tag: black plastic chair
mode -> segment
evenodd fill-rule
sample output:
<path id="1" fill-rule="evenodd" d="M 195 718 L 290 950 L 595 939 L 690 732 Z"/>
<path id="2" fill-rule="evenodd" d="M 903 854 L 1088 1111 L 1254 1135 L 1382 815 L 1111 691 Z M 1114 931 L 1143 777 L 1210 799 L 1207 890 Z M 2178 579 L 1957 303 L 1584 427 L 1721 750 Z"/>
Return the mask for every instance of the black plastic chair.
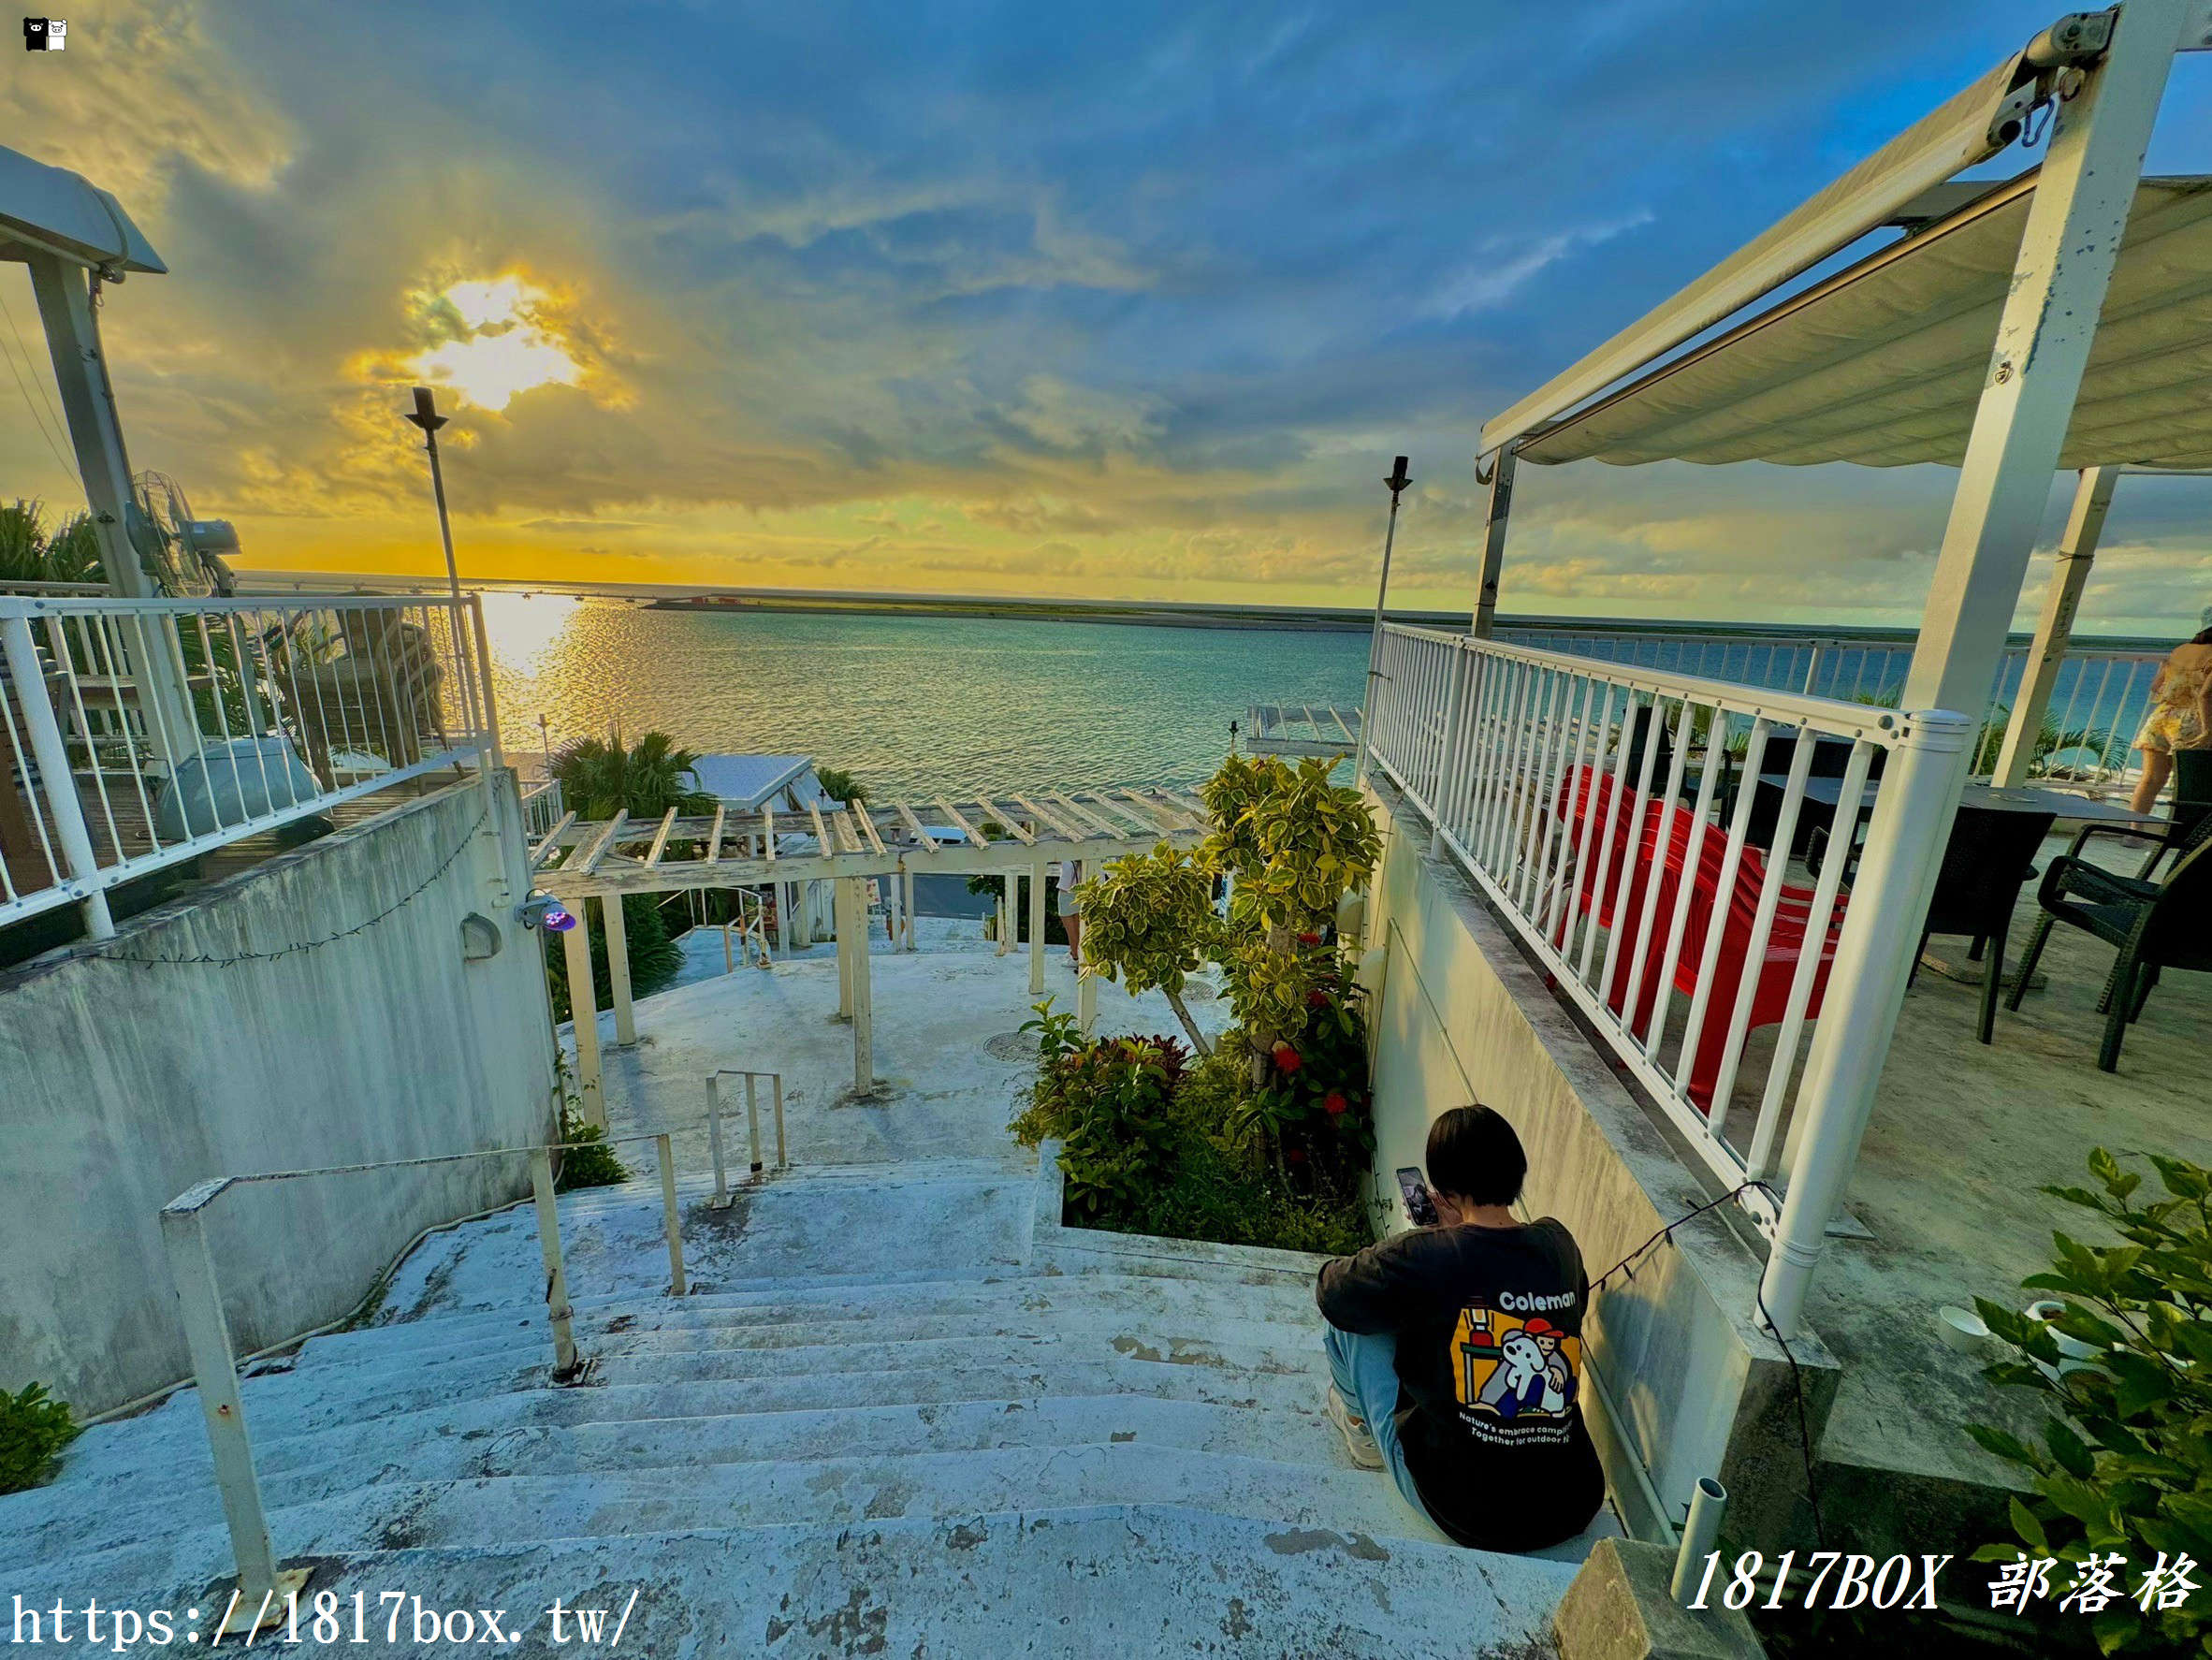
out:
<path id="1" fill-rule="evenodd" d="M 1784 792 L 1754 779 L 1754 799 L 1747 823 L 1746 840 L 1753 845 L 1771 851 Z M 1802 801 L 1789 853 L 1801 859 L 1808 855 L 1815 831 L 1832 835 L 1833 806 L 1809 798 Z M 1853 743 L 1842 738 L 1815 737 L 1806 777 L 1841 779 L 1847 772 Z M 1775 727 L 1770 734 L 1762 764 L 1764 770 L 1785 770 L 1798 735 L 1795 727 Z M 1869 784 L 1880 779 L 1887 750 L 1877 748 L 1870 757 Z M 1870 796 L 1861 810 L 1871 805 Z"/>
<path id="2" fill-rule="evenodd" d="M 2169 821 L 2159 846 L 2154 847 L 2137 876 L 2146 880 L 2152 878 L 2160 862 L 2169 853 L 2183 849 L 2212 810 L 2212 750 L 2176 750 L 2175 754 L 2174 798 Z"/>
<path id="3" fill-rule="evenodd" d="M 1632 791 L 1640 772 L 1647 735 L 1653 731 L 1651 706 L 1641 705 L 1631 711 L 1623 724 L 1623 741 L 1627 747 L 1627 786 Z M 1652 764 L 1652 793 L 1663 790 L 1673 763 L 1672 740 L 1664 722 L 1656 728 L 1656 747 Z M 1720 759 L 1720 773 L 1712 798 L 1724 819 L 1733 803 L 1735 785 L 1735 759 L 1724 743 Z M 1701 746 L 1693 745 L 1678 796 L 1683 802 L 1694 802 L 1698 793 Z M 1713 719 L 1725 719 L 1716 712 Z"/>
<path id="4" fill-rule="evenodd" d="M 2103 1071 L 2115 1072 L 2126 1027 L 2138 1017 L 2164 968 L 2212 972 L 2212 815 L 2200 821 L 2163 882 L 2111 873 L 2080 858 L 2081 850 L 2092 835 L 2113 835 L 2163 842 L 2163 833 L 2128 826 L 2089 825 L 2077 836 L 2069 853 L 2052 862 L 2037 896 L 2045 912 L 2032 937 L 2008 1006 L 2015 1012 L 2055 923 L 2064 922 L 2115 946 L 2117 954 L 2098 1007 L 2107 1017 L 2097 1066 Z"/>
<path id="5" fill-rule="evenodd" d="M 1986 958 L 1977 1032 L 1980 1042 L 1990 1044 L 2009 929 L 2022 886 L 2038 873 L 2032 862 L 2055 818 L 2051 813 L 2020 812 L 1960 806 L 1950 833 L 1918 946 L 1923 952 L 1933 934 L 1971 938 L 1970 960 Z M 1911 977 L 1916 978 L 1919 966 L 1917 950 Z"/>

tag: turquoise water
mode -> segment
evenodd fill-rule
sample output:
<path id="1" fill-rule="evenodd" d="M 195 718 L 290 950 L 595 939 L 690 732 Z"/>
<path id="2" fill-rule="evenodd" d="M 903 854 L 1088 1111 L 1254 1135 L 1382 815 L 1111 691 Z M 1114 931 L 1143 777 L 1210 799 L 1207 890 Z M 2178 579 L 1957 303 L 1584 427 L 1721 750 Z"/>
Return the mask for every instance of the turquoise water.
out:
<path id="1" fill-rule="evenodd" d="M 1212 773 L 1229 746 L 1229 724 L 1256 702 L 1356 705 L 1366 663 L 1365 634 L 924 618 L 712 614 L 651 610 L 611 602 L 491 593 L 485 601 L 502 723 L 509 750 L 526 755 L 539 748 L 538 716 L 546 716 L 553 744 L 618 726 L 628 735 L 659 728 L 700 752 L 797 752 L 849 770 L 884 793 L 995 792 L 1195 781 Z"/>

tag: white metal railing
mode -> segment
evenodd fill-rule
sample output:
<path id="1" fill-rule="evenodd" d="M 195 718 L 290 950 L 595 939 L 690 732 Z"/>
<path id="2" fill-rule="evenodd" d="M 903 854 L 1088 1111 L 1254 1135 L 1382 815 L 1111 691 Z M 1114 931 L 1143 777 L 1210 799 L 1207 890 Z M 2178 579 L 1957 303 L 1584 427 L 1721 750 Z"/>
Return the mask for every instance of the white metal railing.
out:
<path id="1" fill-rule="evenodd" d="M 95 938 L 111 933 L 106 896 L 112 888 L 213 849 L 326 813 L 337 805 L 448 766 L 501 763 L 482 616 L 476 600 L 409 597 L 124 599 L 69 596 L 0 597 L 0 926 L 68 902 L 81 905 Z"/>
<path id="2" fill-rule="evenodd" d="M 1894 707 L 1900 697 L 1914 648 L 1913 639 L 1810 633 L 1799 636 L 1520 625 L 1498 628 L 1495 636 L 1501 642 L 1591 659 L 1618 667 Z M 2132 743 L 2150 707 L 2150 685 L 2163 654 L 2137 649 L 2082 647 L 2070 649 L 2059 669 L 2041 734 L 2031 742 L 2030 774 L 2064 781 L 2104 782 L 2131 769 Z M 2003 654 L 1969 768 L 1986 774 L 1993 767 L 2031 654 L 2029 646 L 2014 646 Z"/>
<path id="3" fill-rule="evenodd" d="M 520 1157 L 527 1158 L 541 1248 L 548 1325 L 553 1343 L 553 1382 L 574 1382 L 584 1371 L 574 1330 L 558 1216 L 553 1154 L 565 1149 L 649 1141 L 655 1143 L 663 1229 L 670 1267 L 669 1296 L 683 1298 L 688 1289 L 671 1131 L 652 1130 L 580 1142 L 562 1142 L 340 1166 L 211 1178 L 175 1197 L 158 1215 L 240 1580 L 238 1594 L 218 1630 L 250 1629 L 231 1624 L 231 1614 L 248 1615 L 256 1630 L 306 1577 L 300 1570 L 282 1571 L 267 1522 L 240 1391 L 237 1365 L 207 1225 L 209 1209 L 218 1198 L 233 1188 L 251 1185 Z M 755 1181 L 762 1180 L 755 1124 Z M 781 1157 L 779 1115 L 779 1169 L 785 1168 Z M 723 1192 L 718 1158 L 718 1193 Z"/>
<path id="4" fill-rule="evenodd" d="M 1729 1185 L 1779 1180 L 1783 1128 L 1801 1104 L 1793 1086 L 1805 1027 L 1841 996 L 1848 934 L 1896 922 L 1866 914 L 1844 890 L 1849 834 L 1812 869 L 1801 857 L 1817 817 L 1849 828 L 1878 787 L 1912 723 L 1904 715 L 1876 707 L 1623 666 L 1395 625 L 1385 631 L 1376 682 L 1373 756 L 1448 853 L 1467 870 L 1616 1053 Z M 1770 1192 L 1751 1191 L 1745 1206 L 1768 1229 L 1780 1214 Z"/>
<path id="5" fill-rule="evenodd" d="M 551 833 L 560 820 L 565 809 L 562 785 L 558 779 L 549 778 L 524 786 L 520 798 L 524 832 L 527 838 L 533 842 Z"/>

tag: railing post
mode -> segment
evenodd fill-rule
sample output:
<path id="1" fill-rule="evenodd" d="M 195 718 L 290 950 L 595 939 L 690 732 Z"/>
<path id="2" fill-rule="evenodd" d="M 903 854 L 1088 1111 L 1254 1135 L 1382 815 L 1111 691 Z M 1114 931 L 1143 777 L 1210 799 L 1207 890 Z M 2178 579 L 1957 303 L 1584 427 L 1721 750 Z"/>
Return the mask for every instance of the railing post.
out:
<path id="1" fill-rule="evenodd" d="M 1797 1151 L 1760 1292 L 1766 1318 L 1784 1340 L 1800 1331 L 1812 1270 L 1823 1249 L 1826 1229 L 1844 1199 L 1887 1055 L 1947 832 L 1964 782 L 1962 758 L 1975 723 L 1956 712 L 1930 710 L 1911 714 L 1907 735 L 1893 754 L 1880 790 L 1797 1104 Z"/>
<path id="2" fill-rule="evenodd" d="M 709 1205 L 716 1210 L 726 1209 L 731 1201 L 727 1185 L 719 1097 L 719 1075 L 709 1075 L 706 1082 L 709 1144 L 715 1182 L 714 1194 Z"/>
<path id="3" fill-rule="evenodd" d="M 745 1073 L 746 1099 L 749 1134 L 750 1173 L 755 1183 L 761 1179 L 764 1168 L 760 1121 L 757 1098 L 757 1075 L 749 1070 Z"/>
<path id="4" fill-rule="evenodd" d="M 771 1074 L 773 1120 L 778 1157 L 777 1166 L 779 1171 L 788 1169 L 785 1138 L 782 1079 L 779 1073 Z"/>
<path id="5" fill-rule="evenodd" d="M 196 1186 L 161 1211 L 160 1221 L 213 1461 L 216 1478 L 239 1572 L 240 1603 L 255 1607 L 278 1594 L 278 1568 L 266 1519 L 238 1386 L 234 1355 L 204 1225 L 204 1207 L 230 1184 L 226 1177 Z"/>
<path id="6" fill-rule="evenodd" d="M 671 1136 L 664 1132 L 654 1137 L 660 1175 L 671 1273 L 671 1295 L 679 1298 L 687 1294 L 687 1287 Z"/>
<path id="7" fill-rule="evenodd" d="M 70 878 L 88 889 L 80 904 L 87 933 L 94 940 L 113 938 L 115 931 L 104 888 L 98 886 L 97 861 L 78 795 L 63 736 L 47 692 L 27 617 L 12 615 L 0 618 L 0 641 L 38 769 L 44 800 Z"/>
<path id="8" fill-rule="evenodd" d="M 546 1297 L 555 1347 L 556 1364 L 553 1376 L 558 1383 L 573 1379 L 580 1367 L 572 1327 L 573 1314 L 567 1294 L 549 1147 L 532 1148 L 530 1157 L 533 1198 L 546 1282 Z"/>

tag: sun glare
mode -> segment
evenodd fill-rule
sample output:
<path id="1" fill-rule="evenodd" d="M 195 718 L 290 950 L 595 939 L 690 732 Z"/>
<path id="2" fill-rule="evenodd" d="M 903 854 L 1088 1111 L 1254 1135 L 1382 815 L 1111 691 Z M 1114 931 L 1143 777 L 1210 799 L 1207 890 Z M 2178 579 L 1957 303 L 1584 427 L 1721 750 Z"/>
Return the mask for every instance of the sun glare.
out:
<path id="1" fill-rule="evenodd" d="M 466 332 L 428 348 L 406 360 L 407 367 L 422 379 L 452 386 L 466 401 L 490 411 L 504 411 L 515 395 L 545 385 L 578 385 L 583 371 L 546 316 L 548 295 L 517 275 L 454 283 L 440 295 Z"/>

